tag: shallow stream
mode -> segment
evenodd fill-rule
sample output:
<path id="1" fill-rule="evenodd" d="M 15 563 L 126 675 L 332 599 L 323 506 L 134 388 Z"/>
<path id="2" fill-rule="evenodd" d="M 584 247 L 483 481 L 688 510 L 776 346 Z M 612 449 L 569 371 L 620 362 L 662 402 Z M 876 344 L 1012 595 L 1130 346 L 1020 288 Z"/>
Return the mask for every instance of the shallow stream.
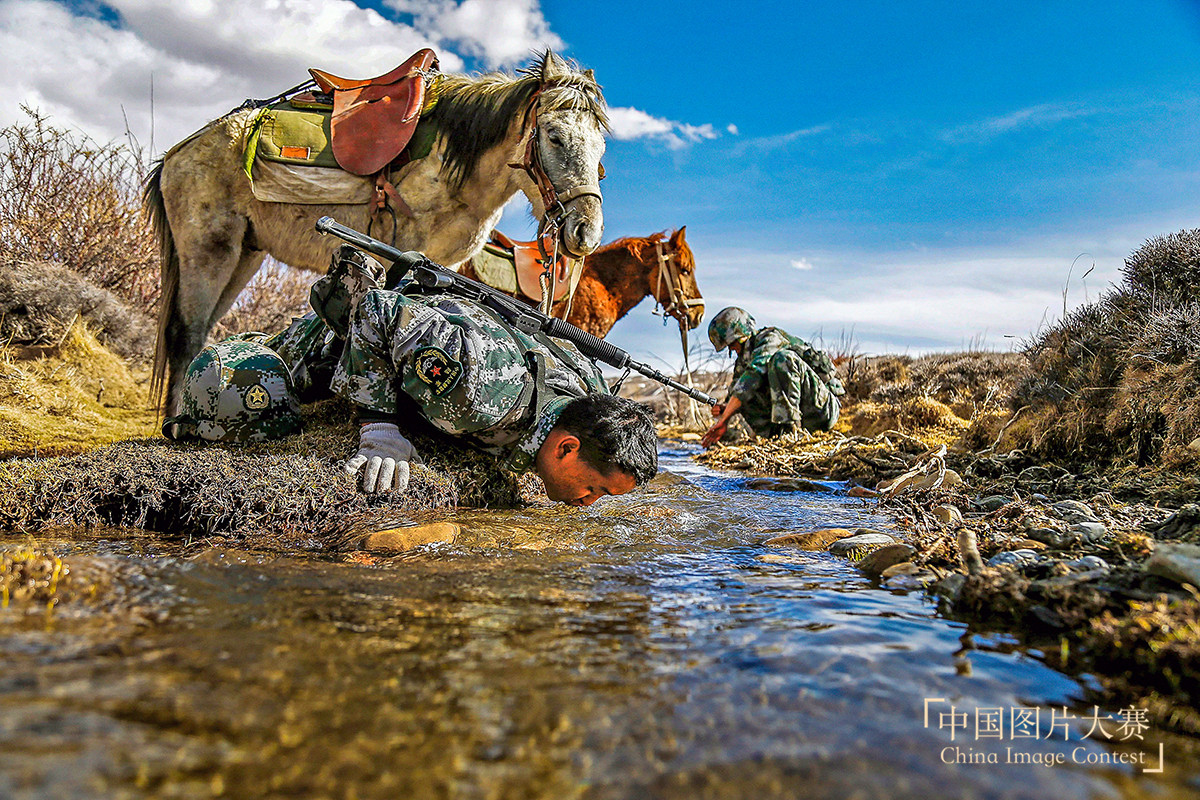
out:
<path id="1" fill-rule="evenodd" d="M 356 560 L 340 555 L 274 554 L 177 545 L 129 532 L 77 532 L 38 538 L 90 574 L 108 575 L 95 601 L 63 605 L 50 620 L 0 611 L 0 797 L 705 798 L 996 798 L 1195 797 L 1200 791 L 1198 743 L 1140 724 L 1136 709 L 1096 709 L 1081 702 L 1081 683 L 1047 668 L 1002 635 L 979 634 L 939 617 L 921 594 L 884 591 L 836 556 L 757 544 L 783 532 L 823 527 L 887 526 L 864 503 L 841 495 L 748 491 L 745 477 L 715 473 L 689 461 L 685 451 L 664 450 L 661 474 L 648 489 L 586 508 L 461 513 L 459 540 L 397 558 Z"/>

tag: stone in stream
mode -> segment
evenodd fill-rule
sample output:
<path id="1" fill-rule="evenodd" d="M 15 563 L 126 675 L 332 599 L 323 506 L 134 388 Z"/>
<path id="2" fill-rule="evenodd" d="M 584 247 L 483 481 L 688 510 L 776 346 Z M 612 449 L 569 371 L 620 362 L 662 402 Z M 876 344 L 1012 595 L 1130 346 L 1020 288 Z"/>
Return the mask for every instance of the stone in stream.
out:
<path id="1" fill-rule="evenodd" d="M 1090 507 L 1079 501 L 1065 500 L 1051 504 L 1049 508 L 1068 523 L 1099 522 L 1098 518 Z"/>
<path id="2" fill-rule="evenodd" d="M 1037 563 L 1038 557 L 1037 553 L 1031 550 L 1015 550 L 1002 552 L 993 556 L 986 562 L 988 567 L 996 568 L 1001 567 L 1006 567 L 1017 568 L 1029 564 Z"/>
<path id="3" fill-rule="evenodd" d="M 1110 568 L 1107 562 L 1101 558 L 1096 556 L 1085 556 L 1069 561 L 1064 562 L 1064 565 L 1075 572 L 1094 571 L 1102 571 L 1107 572 Z"/>
<path id="4" fill-rule="evenodd" d="M 962 522 L 963 519 L 961 511 L 956 507 L 948 504 L 944 504 L 935 507 L 932 511 L 933 515 L 943 524 L 956 524 Z"/>
<path id="5" fill-rule="evenodd" d="M 451 543 L 462 529 L 459 525 L 447 522 L 438 522 L 429 524 L 388 529 L 369 533 L 354 541 L 353 548 L 381 553 L 402 553 L 423 545 L 442 542 Z"/>
<path id="6" fill-rule="evenodd" d="M 885 570 L 898 564 L 908 562 L 917 552 L 915 548 L 909 545 L 901 543 L 895 543 L 880 547 L 866 555 L 858 564 L 859 569 L 865 574 L 872 578 L 880 578 Z"/>
<path id="7" fill-rule="evenodd" d="M 1185 583 L 1200 588 L 1200 545 L 1184 544 L 1163 544 L 1156 545 L 1154 552 L 1144 565 L 1145 572 L 1182 584 Z"/>
<path id="8" fill-rule="evenodd" d="M 860 532 L 853 536 L 836 541 L 829 545 L 827 549 L 832 554 L 845 557 L 852 557 L 859 552 L 874 550 L 880 547 L 895 543 L 895 539 L 889 535 L 878 532 Z"/>
<path id="9" fill-rule="evenodd" d="M 828 528 L 805 532 L 791 533 L 772 538 L 762 542 L 766 546 L 791 546 L 806 550 L 822 550 L 832 543 L 844 538 L 852 536 L 852 532 L 844 528 Z"/>
<path id="10" fill-rule="evenodd" d="M 973 502 L 974 504 L 983 511 L 988 512 L 992 512 L 998 510 L 1010 502 L 1010 498 L 1000 495 L 992 495 Z"/>
<path id="11" fill-rule="evenodd" d="M 862 486 L 855 486 L 847 489 L 847 496 L 857 498 L 872 498 L 879 497 L 881 493 L 878 491 Z"/>
<path id="12" fill-rule="evenodd" d="M 1027 533 L 1028 537 L 1033 540 L 1042 543 L 1046 546 L 1053 548 L 1062 548 L 1068 545 L 1072 541 L 1072 537 L 1068 534 L 1046 527 L 1030 529 Z"/>
<path id="13" fill-rule="evenodd" d="M 1148 524 L 1144 527 L 1158 539 L 1175 539 L 1185 537 L 1200 529 L 1200 505 L 1194 504 L 1189 504 L 1182 507 L 1160 522 Z"/>
<path id="14" fill-rule="evenodd" d="M 1103 539 L 1108 533 L 1106 526 L 1099 522 L 1088 522 L 1078 522 L 1070 526 L 1070 533 L 1080 536 L 1083 540 L 1089 543 L 1094 543 Z"/>
<path id="15" fill-rule="evenodd" d="M 679 441 L 690 443 L 699 442 L 702 438 L 701 434 L 690 432 L 679 434 L 677 438 Z"/>

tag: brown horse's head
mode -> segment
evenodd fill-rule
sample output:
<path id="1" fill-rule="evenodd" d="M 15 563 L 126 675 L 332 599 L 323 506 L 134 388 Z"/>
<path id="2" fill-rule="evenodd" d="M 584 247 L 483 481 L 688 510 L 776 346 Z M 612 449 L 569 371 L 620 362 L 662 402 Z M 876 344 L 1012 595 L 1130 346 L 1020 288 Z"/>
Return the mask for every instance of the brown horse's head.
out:
<path id="1" fill-rule="evenodd" d="M 685 227 L 681 227 L 668 238 L 663 234 L 656 234 L 650 237 L 651 246 L 644 249 L 643 259 L 651 265 L 648 274 L 651 294 L 667 313 L 686 324 L 690 330 L 699 326 L 704 314 L 704 302 L 696 281 L 694 256 L 685 239 Z M 661 250 L 667 263 L 661 264 L 654 243 L 661 243 Z"/>

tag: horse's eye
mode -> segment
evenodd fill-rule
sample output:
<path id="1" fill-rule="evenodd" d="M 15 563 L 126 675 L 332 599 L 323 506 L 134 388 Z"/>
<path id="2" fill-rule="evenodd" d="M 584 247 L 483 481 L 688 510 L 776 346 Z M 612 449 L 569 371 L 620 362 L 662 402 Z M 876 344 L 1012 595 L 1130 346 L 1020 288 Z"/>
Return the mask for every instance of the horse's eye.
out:
<path id="1" fill-rule="evenodd" d="M 548 132 L 547 137 L 551 145 L 558 147 L 562 146 L 563 142 L 560 136 L 556 133 Z"/>

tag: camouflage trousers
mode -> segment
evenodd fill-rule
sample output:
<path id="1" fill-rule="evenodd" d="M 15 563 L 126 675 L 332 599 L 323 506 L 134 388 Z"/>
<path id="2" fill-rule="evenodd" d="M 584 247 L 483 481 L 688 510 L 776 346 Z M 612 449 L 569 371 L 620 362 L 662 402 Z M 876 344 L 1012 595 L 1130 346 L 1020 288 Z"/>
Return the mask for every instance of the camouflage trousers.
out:
<path id="1" fill-rule="evenodd" d="M 741 412 L 746 422 L 758 435 L 772 437 L 791 433 L 801 429 L 809 431 L 822 431 L 831 429 L 836 422 L 840 412 L 840 402 L 816 372 L 794 350 L 784 349 L 771 356 L 767 371 L 767 385 L 761 388 L 752 402 L 743 404 Z"/>

